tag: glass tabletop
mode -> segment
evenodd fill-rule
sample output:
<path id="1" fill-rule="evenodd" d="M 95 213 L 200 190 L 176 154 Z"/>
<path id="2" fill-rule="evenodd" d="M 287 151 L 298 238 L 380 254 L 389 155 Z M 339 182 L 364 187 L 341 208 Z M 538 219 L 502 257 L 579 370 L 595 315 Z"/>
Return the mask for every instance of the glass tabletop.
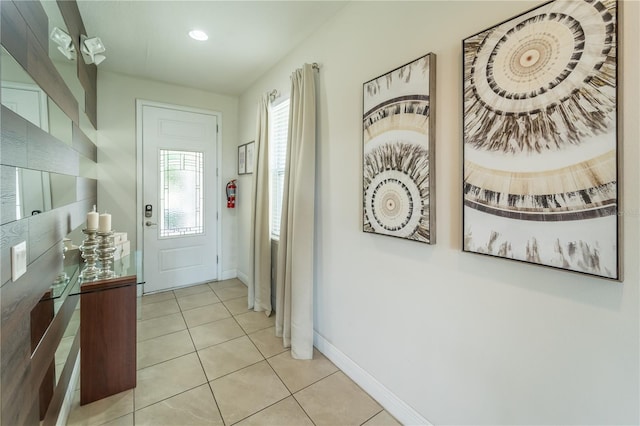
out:
<path id="1" fill-rule="evenodd" d="M 77 295 L 84 292 L 116 287 L 130 284 L 140 285 L 145 283 L 140 278 L 140 270 L 138 262 L 141 258 L 141 254 L 137 252 L 135 252 L 114 261 L 112 270 L 113 275 L 109 277 L 100 277 L 87 279 L 82 276 L 82 272 L 86 265 L 78 259 L 66 257 L 60 273 L 52 284 L 47 292 L 42 297 L 41 301 L 45 301 L 53 299 L 57 304 L 61 303 L 61 299 L 71 295 Z"/>
<path id="2" fill-rule="evenodd" d="M 131 254 L 113 261 L 112 275 L 107 277 L 101 276 L 94 278 L 87 279 L 82 276 L 82 270 L 85 265 L 82 265 L 78 278 L 71 286 L 70 295 L 76 295 L 93 291 L 101 291 L 125 286 L 145 284 L 140 278 L 140 273 L 138 261 L 141 260 L 141 254 L 138 252 L 132 252 Z"/>

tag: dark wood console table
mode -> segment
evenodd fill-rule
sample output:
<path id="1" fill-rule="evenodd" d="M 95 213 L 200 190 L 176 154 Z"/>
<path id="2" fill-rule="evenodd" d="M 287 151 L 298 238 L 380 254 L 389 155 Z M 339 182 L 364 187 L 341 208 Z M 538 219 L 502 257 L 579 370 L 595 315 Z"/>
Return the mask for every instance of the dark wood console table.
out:
<path id="1" fill-rule="evenodd" d="M 136 355 L 137 281 L 136 274 L 120 277 L 81 283 L 80 288 L 80 373 L 80 404 L 83 405 L 132 388 L 136 386 Z"/>

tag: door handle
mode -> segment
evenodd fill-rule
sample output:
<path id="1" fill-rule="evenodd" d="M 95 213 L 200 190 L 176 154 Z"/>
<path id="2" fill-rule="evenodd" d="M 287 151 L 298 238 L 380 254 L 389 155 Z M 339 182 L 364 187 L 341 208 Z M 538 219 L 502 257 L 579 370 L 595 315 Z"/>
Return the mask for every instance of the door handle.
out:
<path id="1" fill-rule="evenodd" d="M 152 226 L 157 225 L 157 223 L 154 223 L 150 221 L 146 221 L 145 225 L 149 227 Z"/>

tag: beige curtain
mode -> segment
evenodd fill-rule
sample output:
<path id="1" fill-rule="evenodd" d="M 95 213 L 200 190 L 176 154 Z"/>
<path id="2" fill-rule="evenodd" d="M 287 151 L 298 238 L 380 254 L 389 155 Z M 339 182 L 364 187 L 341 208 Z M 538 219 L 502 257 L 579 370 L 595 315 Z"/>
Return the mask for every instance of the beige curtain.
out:
<path id="1" fill-rule="evenodd" d="M 276 335 L 283 337 L 284 347 L 291 347 L 291 357 L 298 359 L 311 359 L 313 355 L 313 292 L 314 270 L 314 236 L 316 125 L 316 103 L 314 73 L 312 65 L 306 63 L 302 69 L 296 70 L 291 76 L 290 116 L 282 205 L 282 217 L 278 250 L 276 290 Z"/>
<path id="2" fill-rule="evenodd" d="M 252 271 L 248 288 L 248 308 L 257 311 L 265 311 L 266 315 L 270 316 L 272 311 L 271 300 L 271 251 L 269 218 L 270 214 L 269 201 L 270 194 L 269 175 L 269 105 L 270 99 L 269 94 L 264 94 L 258 107 L 256 127 L 255 150 L 257 155 L 253 178 L 253 191 L 251 215 L 252 225 L 251 230 L 250 251 Z"/>

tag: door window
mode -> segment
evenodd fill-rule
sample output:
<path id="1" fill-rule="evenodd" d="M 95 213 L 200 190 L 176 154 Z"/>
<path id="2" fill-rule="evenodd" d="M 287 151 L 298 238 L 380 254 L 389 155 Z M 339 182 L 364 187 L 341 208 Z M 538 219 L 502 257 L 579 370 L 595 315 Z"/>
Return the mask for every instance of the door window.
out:
<path id="1" fill-rule="evenodd" d="M 204 152 L 165 150 L 160 150 L 160 212 L 160 237 L 171 237 L 204 234 L 203 187 L 203 176 Z"/>

